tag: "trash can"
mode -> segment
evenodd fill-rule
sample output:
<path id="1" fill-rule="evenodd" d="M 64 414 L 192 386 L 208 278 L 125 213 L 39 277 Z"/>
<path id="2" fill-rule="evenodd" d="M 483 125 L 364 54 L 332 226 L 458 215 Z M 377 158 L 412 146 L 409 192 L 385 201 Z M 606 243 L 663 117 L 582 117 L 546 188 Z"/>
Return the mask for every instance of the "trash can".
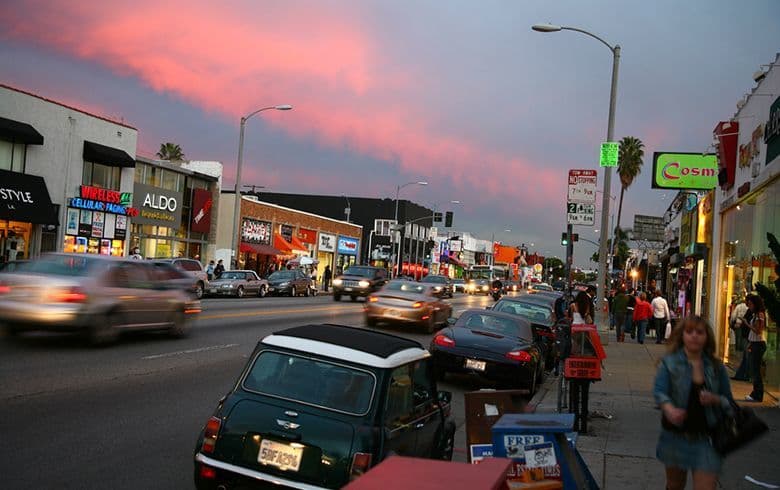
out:
<path id="1" fill-rule="evenodd" d="M 599 488 L 595 480 L 576 449 L 575 444 L 566 437 L 573 431 L 575 414 L 505 414 L 492 426 L 493 444 L 493 456 L 509 458 L 513 461 L 507 480 L 508 489 L 534 489 L 538 490 L 575 489 L 595 490 Z"/>

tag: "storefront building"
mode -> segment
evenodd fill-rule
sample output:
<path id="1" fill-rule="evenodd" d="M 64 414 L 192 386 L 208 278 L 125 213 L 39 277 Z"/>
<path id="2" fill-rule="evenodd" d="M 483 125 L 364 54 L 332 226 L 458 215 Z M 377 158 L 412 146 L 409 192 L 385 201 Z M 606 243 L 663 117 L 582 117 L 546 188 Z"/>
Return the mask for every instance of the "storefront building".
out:
<path id="1" fill-rule="evenodd" d="M 127 253 L 127 229 L 130 210 L 137 135 L 135 128 L 8 86 L 0 85 L 0 167 L 2 182 L 0 196 L 0 260 L 16 260 L 38 256 L 42 252 L 60 251 L 122 255 Z"/>
<path id="2" fill-rule="evenodd" d="M 717 331 L 719 352 L 728 363 L 738 364 L 742 356 L 742 345 L 728 326 L 733 300 L 742 300 L 747 294 L 755 294 L 755 283 L 761 283 L 768 286 L 778 279 L 776 258 L 768 247 L 767 232 L 780 237 L 780 96 L 780 54 L 772 66 L 744 102 L 731 120 L 719 123 L 714 132 L 720 143 L 722 176 L 715 200 L 716 217 L 714 253 L 717 260 L 717 269 L 711 287 L 717 293 L 711 312 Z M 780 389 L 780 360 L 778 354 L 778 336 L 776 319 L 768 318 L 768 344 L 764 359 L 766 363 L 766 389 L 776 395 Z M 738 137 L 731 142 L 727 138 L 732 135 Z M 768 98 L 759 94 L 774 94 Z"/>
<path id="3" fill-rule="evenodd" d="M 307 267 L 320 282 L 326 266 L 330 266 L 334 274 L 351 264 L 359 263 L 360 239 L 362 232 L 361 226 L 261 201 L 255 195 L 242 195 L 237 267 L 254 270 L 264 277 L 274 271 L 284 267 L 293 259 L 304 257 L 314 259 L 315 263 Z M 217 258 L 222 259 L 226 266 L 231 263 L 231 239 L 233 232 L 233 215 L 235 193 L 231 191 L 222 191 L 217 231 Z"/>
<path id="4" fill-rule="evenodd" d="M 205 264 L 214 259 L 216 250 L 216 216 L 219 203 L 219 182 L 221 175 L 221 165 L 214 165 L 211 175 L 188 169 L 187 162 L 170 162 L 138 157 L 135 168 L 132 201 L 133 212 L 129 237 L 132 247 L 140 247 L 141 255 L 147 258 L 162 258 L 185 257 L 200 260 Z"/>

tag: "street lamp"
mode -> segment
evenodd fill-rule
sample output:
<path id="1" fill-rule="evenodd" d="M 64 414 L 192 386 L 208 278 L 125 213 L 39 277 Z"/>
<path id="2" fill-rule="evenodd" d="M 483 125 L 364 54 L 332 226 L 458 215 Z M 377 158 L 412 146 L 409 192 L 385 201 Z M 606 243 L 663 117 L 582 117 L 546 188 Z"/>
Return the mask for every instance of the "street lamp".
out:
<path id="1" fill-rule="evenodd" d="M 578 32 L 594 38 L 603 44 L 609 49 L 613 56 L 607 137 L 608 142 L 612 141 L 614 136 L 614 127 L 618 74 L 621 49 L 618 44 L 612 46 L 601 38 L 585 30 L 573 27 L 548 24 L 536 24 L 531 27 L 534 31 L 546 33 L 567 30 Z M 602 343 L 608 344 L 608 320 L 604 305 L 608 271 L 608 233 L 601 233 L 599 249 L 599 270 L 598 277 L 596 319 Z M 604 182 L 603 193 L 601 230 L 606 230 L 609 225 L 609 204 L 611 188 L 611 167 L 604 167 Z"/>
<path id="2" fill-rule="evenodd" d="M 398 185 L 396 189 L 395 202 L 395 207 L 394 220 L 398 233 L 400 233 L 400 228 L 398 225 L 398 216 L 399 198 L 400 190 L 408 186 L 412 185 L 416 185 L 427 186 L 429 182 L 425 181 L 413 181 L 402 185 Z M 401 241 L 399 240 L 396 256 L 397 267 L 396 276 L 400 275 L 401 265 Z M 392 236 L 393 240 L 395 237 L 395 232 Z"/>
<path id="3" fill-rule="evenodd" d="M 240 123 L 240 132 L 238 152 L 238 157 L 236 171 L 234 215 L 232 242 L 232 251 L 234 258 L 234 263 L 236 268 L 238 267 L 239 247 L 239 230 L 241 199 L 241 176 L 243 157 L 243 147 L 245 127 L 247 120 L 259 113 L 268 110 L 276 110 L 285 111 L 293 109 L 291 105 L 284 104 L 274 106 L 264 107 L 253 112 L 246 116 L 241 118 Z"/>

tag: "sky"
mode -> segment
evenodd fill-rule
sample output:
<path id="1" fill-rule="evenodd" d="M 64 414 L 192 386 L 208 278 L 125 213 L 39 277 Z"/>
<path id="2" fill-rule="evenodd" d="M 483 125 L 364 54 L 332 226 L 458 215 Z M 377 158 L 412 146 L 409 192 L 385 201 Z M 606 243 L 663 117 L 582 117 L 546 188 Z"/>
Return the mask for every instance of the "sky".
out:
<path id="1" fill-rule="evenodd" d="M 577 32 L 536 33 L 529 26 L 546 22 L 585 29 L 621 47 L 615 137 L 634 136 L 646 143 L 643 171 L 624 197 L 622 227 L 631 227 L 634 214 L 663 215 L 673 194 L 651 189 L 652 154 L 656 151 L 699 152 L 708 149 L 716 123 L 734 115 L 736 101 L 754 86 L 751 75 L 780 51 L 780 2 L 773 0 L 734 1 L 540 0 L 282 0 L 170 1 L 6 0 L 0 4 L 0 82 L 138 127 L 138 154 L 151 157 L 166 140 L 180 144 L 187 159 L 223 161 L 225 188 L 233 187 L 240 118 L 262 107 L 291 103 L 293 111 L 264 111 L 247 122 L 242 183 L 264 186 L 273 192 L 316 193 L 371 197 L 394 197 L 396 186 L 424 179 L 429 185 L 404 187 L 401 196 L 426 206 L 454 210 L 456 228 L 510 244 L 534 244 L 531 250 L 550 256 L 564 256 L 559 237 L 565 229 L 565 199 L 568 169 L 597 169 L 599 144 L 606 138 L 612 56 L 606 46 Z M 576 246 L 576 264 L 585 268 L 597 246 L 581 240 Z M 595 226 L 574 228 L 581 236 L 598 242 L 600 215 Z M 613 175 L 612 195 L 619 195 L 619 182 Z"/>

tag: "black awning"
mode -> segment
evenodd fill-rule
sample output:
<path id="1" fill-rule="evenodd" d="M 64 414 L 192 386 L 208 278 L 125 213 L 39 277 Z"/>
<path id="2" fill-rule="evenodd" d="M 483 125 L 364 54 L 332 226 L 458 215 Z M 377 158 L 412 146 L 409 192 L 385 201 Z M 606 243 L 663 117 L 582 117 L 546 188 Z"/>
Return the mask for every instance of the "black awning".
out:
<path id="1" fill-rule="evenodd" d="M 45 142 L 43 136 L 32 126 L 28 124 L 0 117 L 0 137 L 16 142 L 35 145 L 41 145 Z"/>
<path id="2" fill-rule="evenodd" d="M 85 161 L 116 167 L 135 167 L 136 163 L 132 157 L 122 150 L 110 147 L 87 141 L 84 144 L 83 157 Z"/>
<path id="3" fill-rule="evenodd" d="M 0 170 L 0 219 L 41 224 L 58 225 L 59 221 L 55 206 L 53 205 L 43 177 L 2 170 Z"/>

